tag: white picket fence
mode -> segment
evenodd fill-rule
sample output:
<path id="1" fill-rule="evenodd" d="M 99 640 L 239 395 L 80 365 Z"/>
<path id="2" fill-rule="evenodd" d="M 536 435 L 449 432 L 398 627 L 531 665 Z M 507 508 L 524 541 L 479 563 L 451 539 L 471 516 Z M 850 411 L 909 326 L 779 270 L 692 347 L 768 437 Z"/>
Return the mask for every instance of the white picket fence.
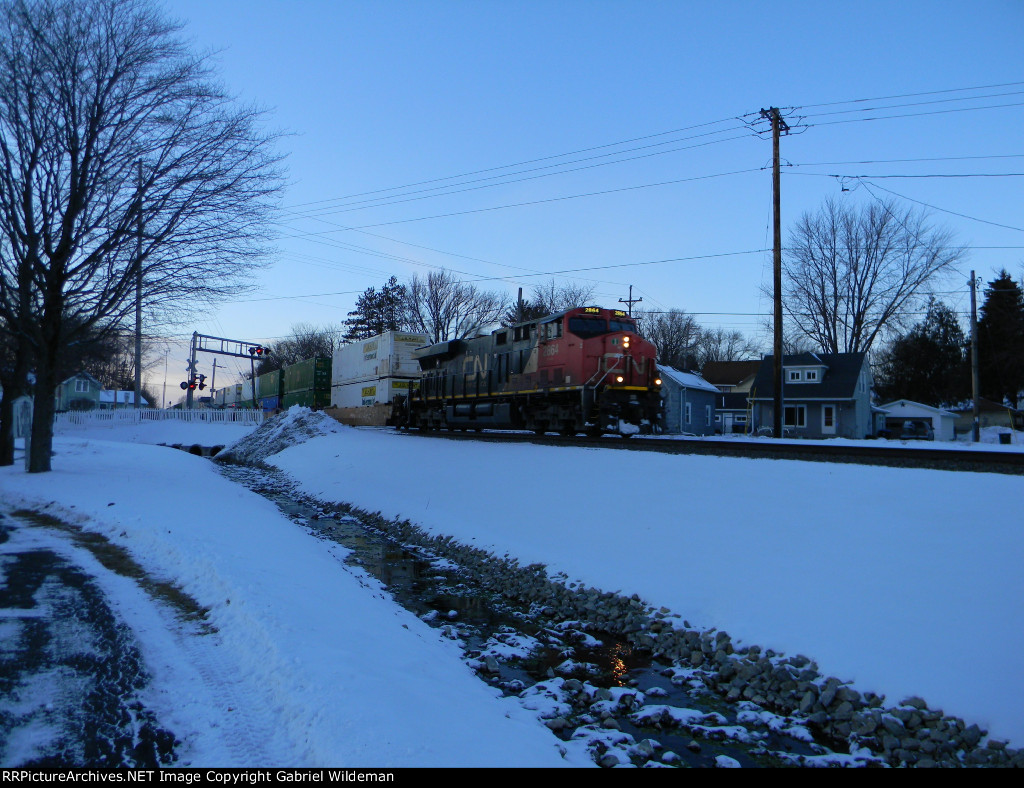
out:
<path id="1" fill-rule="evenodd" d="M 234 409 L 215 410 L 211 409 L 136 409 L 128 407 L 123 409 L 83 411 L 72 411 L 55 414 L 55 426 L 89 426 L 108 425 L 112 426 L 129 425 L 152 421 L 168 421 L 214 423 L 226 423 L 240 425 L 261 425 L 265 415 L 264 410 Z"/>

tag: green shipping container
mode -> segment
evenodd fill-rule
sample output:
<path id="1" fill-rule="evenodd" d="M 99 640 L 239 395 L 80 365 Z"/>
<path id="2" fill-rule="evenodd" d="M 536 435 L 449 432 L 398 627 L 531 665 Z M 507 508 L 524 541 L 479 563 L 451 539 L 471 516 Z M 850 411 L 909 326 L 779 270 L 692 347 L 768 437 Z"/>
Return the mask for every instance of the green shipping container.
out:
<path id="1" fill-rule="evenodd" d="M 257 380 L 257 396 L 261 399 L 267 397 L 281 396 L 282 392 L 282 377 L 280 369 L 260 375 Z"/>
<path id="2" fill-rule="evenodd" d="M 294 405 L 316 409 L 327 408 L 330 404 L 330 391 L 328 387 L 326 391 L 314 389 L 308 389 L 304 391 L 287 393 L 283 395 L 282 406 L 286 409 Z"/>
<path id="3" fill-rule="evenodd" d="M 330 395 L 332 360 L 328 357 L 318 357 L 298 362 L 284 369 L 284 384 L 283 393 L 286 394 L 314 390 L 327 392 L 328 404 Z"/>

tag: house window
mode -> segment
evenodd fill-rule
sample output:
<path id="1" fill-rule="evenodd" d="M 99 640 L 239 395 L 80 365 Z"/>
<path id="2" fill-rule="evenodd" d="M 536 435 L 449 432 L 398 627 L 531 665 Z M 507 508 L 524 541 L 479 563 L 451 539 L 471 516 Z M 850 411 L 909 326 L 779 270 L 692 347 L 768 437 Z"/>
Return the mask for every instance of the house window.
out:
<path id="1" fill-rule="evenodd" d="M 806 406 L 802 405 L 784 406 L 784 418 L 783 422 L 785 427 L 790 427 L 801 428 L 806 427 Z"/>
<path id="2" fill-rule="evenodd" d="M 686 402 L 685 405 L 685 424 L 689 425 L 691 422 L 691 402 Z"/>
<path id="3" fill-rule="evenodd" d="M 811 382 L 816 382 L 818 378 L 818 374 L 817 370 L 806 370 L 806 381 Z"/>
<path id="4" fill-rule="evenodd" d="M 89 391 L 89 382 L 85 379 L 80 378 L 76 380 L 75 385 L 75 389 L 76 393 L 83 393 Z"/>
<path id="5" fill-rule="evenodd" d="M 801 370 L 788 370 L 788 382 L 800 382 L 802 378 Z"/>
<path id="6" fill-rule="evenodd" d="M 826 429 L 835 428 L 835 406 L 831 405 L 823 405 L 823 427 Z"/>
<path id="7" fill-rule="evenodd" d="M 705 426 L 711 426 L 712 422 L 712 407 L 709 405 L 705 405 Z"/>

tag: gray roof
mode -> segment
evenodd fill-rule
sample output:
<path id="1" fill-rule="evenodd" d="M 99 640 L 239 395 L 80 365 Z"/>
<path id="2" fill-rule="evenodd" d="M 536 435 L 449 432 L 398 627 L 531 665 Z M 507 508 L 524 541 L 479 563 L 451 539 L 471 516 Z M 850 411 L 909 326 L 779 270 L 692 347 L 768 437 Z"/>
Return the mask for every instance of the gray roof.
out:
<path id="1" fill-rule="evenodd" d="M 715 385 L 726 385 L 733 386 L 738 385 L 748 378 L 756 374 L 760 367 L 761 362 L 757 360 L 747 360 L 743 361 L 706 361 L 701 373 L 705 380 Z"/>
<path id="2" fill-rule="evenodd" d="M 670 367 L 658 364 L 657 368 L 664 378 L 672 381 L 682 388 L 702 390 L 714 393 L 718 393 L 718 389 L 707 381 L 700 375 L 694 372 L 688 372 L 680 371 Z"/>
<path id="3" fill-rule="evenodd" d="M 859 374 L 865 363 L 866 352 L 833 354 L 823 353 L 807 353 L 783 356 L 783 368 L 792 367 L 823 366 L 827 368 L 818 383 L 784 383 L 784 396 L 786 400 L 814 399 L 852 399 L 856 397 Z M 751 399 L 761 400 L 772 399 L 774 395 L 773 355 L 768 355 L 762 360 L 760 368 L 751 389 Z"/>

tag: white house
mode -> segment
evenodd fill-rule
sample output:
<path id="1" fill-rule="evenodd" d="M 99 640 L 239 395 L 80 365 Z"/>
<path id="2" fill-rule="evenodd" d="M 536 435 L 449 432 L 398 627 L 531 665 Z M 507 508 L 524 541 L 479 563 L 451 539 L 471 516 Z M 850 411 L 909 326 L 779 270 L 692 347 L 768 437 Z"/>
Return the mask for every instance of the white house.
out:
<path id="1" fill-rule="evenodd" d="M 955 427 L 957 415 L 952 412 L 920 403 L 907 400 L 900 400 L 880 405 L 881 409 L 885 411 L 886 428 L 894 435 L 898 436 L 902 427 L 903 422 L 907 420 L 926 421 L 932 425 L 935 440 L 946 440 L 951 441 L 955 439 Z"/>

